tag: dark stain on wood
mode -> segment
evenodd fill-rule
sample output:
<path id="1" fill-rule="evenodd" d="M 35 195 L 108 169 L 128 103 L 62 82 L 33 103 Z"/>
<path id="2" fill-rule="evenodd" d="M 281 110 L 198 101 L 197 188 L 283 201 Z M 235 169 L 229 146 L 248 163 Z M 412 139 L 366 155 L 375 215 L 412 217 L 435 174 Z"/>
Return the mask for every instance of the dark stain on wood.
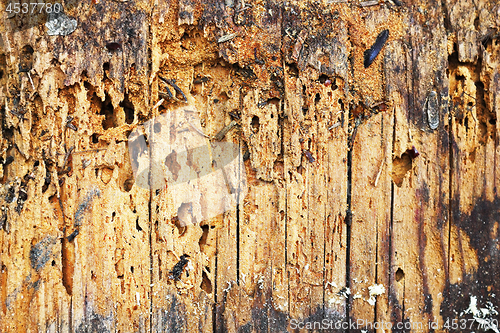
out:
<path id="1" fill-rule="evenodd" d="M 364 67 L 366 68 L 370 66 L 378 55 L 382 49 L 386 42 L 389 36 L 389 31 L 390 30 L 386 29 L 381 32 L 380 32 L 371 48 L 365 51 L 364 54 Z"/>
<path id="2" fill-rule="evenodd" d="M 176 295 L 172 294 L 170 296 L 172 300 L 170 307 L 167 311 L 163 310 L 161 311 L 162 321 L 162 327 L 158 327 L 158 331 L 162 331 L 175 333 L 180 332 L 186 332 L 187 321 L 186 314 L 186 310 L 184 304 L 180 303 Z"/>
<path id="3" fill-rule="evenodd" d="M 84 215 L 88 210 L 90 210 L 93 200 L 94 197 L 97 196 L 99 197 L 101 193 L 99 189 L 95 187 L 95 189 L 90 190 L 87 194 L 85 198 L 79 205 L 74 215 L 75 225 L 80 225 Z"/>
<path id="4" fill-rule="evenodd" d="M 97 313 L 90 307 L 90 313 L 84 319 L 84 321 L 79 324 L 75 332 L 78 333 L 96 332 L 103 333 L 109 333 L 110 331 L 108 330 L 106 321 L 111 321 L 111 318 L 107 318 Z M 88 312 L 88 305 L 87 310 Z"/>
<path id="5" fill-rule="evenodd" d="M 500 281 L 498 277 L 500 274 L 500 252 L 497 248 L 498 244 L 498 225 L 500 221 L 500 198 L 496 198 L 492 201 L 488 201 L 483 197 L 477 200 L 470 214 L 465 214 L 459 210 L 460 201 L 456 196 L 452 201 L 452 222 L 465 232 L 469 238 L 470 244 L 476 251 L 479 266 L 477 270 L 474 274 L 465 274 L 463 279 L 460 283 L 454 284 L 447 284 L 443 293 L 445 298 L 441 306 L 441 311 L 443 318 L 457 318 L 457 314 L 465 310 L 470 306 L 471 296 L 477 297 L 477 308 L 485 307 L 487 302 L 491 302 L 497 309 L 500 307 L 500 299 L 492 294 L 498 295 L 500 291 Z M 465 267 L 461 269 L 465 272 Z M 452 260 L 450 264 L 454 264 Z M 470 314 L 467 318 L 471 318 Z"/>
<path id="6" fill-rule="evenodd" d="M 51 236 L 47 236 L 32 246 L 29 256 L 31 263 L 32 268 L 38 271 L 42 269 L 52 256 L 52 249 L 55 243 L 55 238 Z"/>
<path id="7" fill-rule="evenodd" d="M 75 229 L 71 234 L 66 237 L 66 238 L 68 242 L 72 242 L 76 237 L 79 233 L 79 229 Z"/>
<path id="8" fill-rule="evenodd" d="M 121 49 L 122 47 L 121 43 L 113 42 L 111 42 L 106 44 L 106 48 L 110 51 L 115 51 Z"/>

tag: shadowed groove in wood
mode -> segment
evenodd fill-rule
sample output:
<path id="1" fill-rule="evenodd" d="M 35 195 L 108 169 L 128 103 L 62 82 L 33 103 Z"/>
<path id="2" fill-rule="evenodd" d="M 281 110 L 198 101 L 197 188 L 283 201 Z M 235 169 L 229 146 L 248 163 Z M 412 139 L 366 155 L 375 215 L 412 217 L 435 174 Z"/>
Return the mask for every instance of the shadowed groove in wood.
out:
<path id="1" fill-rule="evenodd" d="M 356 127 L 352 128 L 350 123 L 349 128 L 351 130 L 351 134 L 349 137 L 349 141 L 351 142 L 351 146 L 347 153 L 347 196 L 346 200 L 347 208 L 345 220 L 346 226 L 346 263 L 345 267 L 346 271 L 346 288 L 351 288 L 351 243 L 352 231 L 351 233 L 353 217 L 352 210 L 352 151 L 354 144 L 354 140 L 355 138 L 353 134 L 356 130 Z M 353 299 L 349 292 L 348 299 L 346 305 L 346 318 L 351 318 L 351 306 Z M 351 117 L 351 114 L 348 115 Z"/>

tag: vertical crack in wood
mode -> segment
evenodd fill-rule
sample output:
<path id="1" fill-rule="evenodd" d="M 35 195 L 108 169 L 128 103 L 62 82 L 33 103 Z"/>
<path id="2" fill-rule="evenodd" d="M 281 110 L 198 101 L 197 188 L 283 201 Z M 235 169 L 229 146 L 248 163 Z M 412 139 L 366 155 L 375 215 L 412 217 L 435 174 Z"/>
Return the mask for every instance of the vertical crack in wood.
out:
<path id="1" fill-rule="evenodd" d="M 153 297 L 153 269 L 154 265 L 153 248 L 152 225 L 153 224 L 152 217 L 152 213 L 153 197 L 155 189 L 150 186 L 148 207 L 149 221 L 148 227 L 149 239 L 149 251 L 150 265 L 149 269 L 150 281 L 150 296 L 149 316 L 150 322 L 149 324 L 150 328 L 150 332 L 153 332 L 153 304 L 154 306 Z M 149 170 L 148 181 L 151 185 L 153 181 L 153 163 L 149 163 Z M 149 161 L 152 161 L 152 157 L 154 146 L 153 144 L 149 150 L 148 148 L 148 155 Z M 153 126 L 154 122 L 150 122 L 149 126 L 150 126 L 149 132 L 152 137 L 154 134 Z M 154 138 L 150 138 L 151 142 L 154 142 Z"/>
<path id="2" fill-rule="evenodd" d="M 285 200 L 284 207 L 285 212 L 284 213 L 284 244 L 285 248 L 284 255 L 285 271 L 287 282 L 287 311 L 289 315 L 290 313 L 290 276 L 288 270 L 288 227 L 288 191 L 287 186 L 288 182 L 283 179 L 284 191 L 285 194 L 284 199 Z M 284 132 L 285 126 L 284 115 L 283 120 L 280 124 L 281 130 L 281 153 L 284 159 L 285 154 L 284 139 Z M 285 103 L 281 103 L 281 112 L 283 116 L 285 113 Z M 283 100 L 287 102 L 287 90 L 285 87 L 284 92 Z M 284 172 L 283 178 L 287 177 L 285 170 Z M 285 63 L 283 59 L 283 68 L 285 68 Z"/>
<path id="3" fill-rule="evenodd" d="M 326 269 L 327 271 L 326 262 L 326 250 L 327 240 L 328 238 L 326 236 L 328 231 L 327 227 L 328 225 L 327 220 L 328 222 L 328 214 L 326 208 L 324 212 L 323 226 L 323 230 L 325 237 L 324 236 L 323 249 L 323 270 L 322 274 L 323 282 L 322 280 L 323 289 L 323 293 L 322 302 L 323 300 L 322 309 L 324 318 L 326 318 L 326 307 L 325 303 L 326 293 Z M 328 193 L 328 191 L 326 191 L 326 202 L 329 202 Z M 328 159 L 327 167 L 329 170 L 329 156 Z M 324 176 L 325 184 L 327 180 L 325 175 Z M 328 169 L 328 173 L 329 175 L 329 171 Z"/>
<path id="4" fill-rule="evenodd" d="M 446 277 L 446 283 L 445 290 L 449 290 L 448 291 L 447 295 L 443 295 L 445 299 L 450 300 L 450 287 L 450 278 L 451 256 L 451 236 L 453 212 L 453 174 L 454 170 L 453 165 L 453 143 L 452 145 L 453 134 L 452 119 L 450 111 L 448 111 L 448 141 L 449 156 L 448 195 L 448 243 L 447 252 L 448 258 L 447 258 Z"/>
<path id="5" fill-rule="evenodd" d="M 240 283 L 240 204 L 241 182 L 241 167 L 244 167 L 243 161 L 240 160 L 238 165 L 239 165 L 238 171 L 239 175 L 237 198 L 236 203 L 237 201 L 236 208 L 236 282 L 239 287 Z M 239 99 L 239 109 L 241 110 L 243 107 L 243 95 L 240 90 Z M 241 135 L 238 140 L 239 153 L 241 151 Z M 242 158 L 241 152 L 238 156 L 238 159 L 243 159 Z"/>
<path id="6" fill-rule="evenodd" d="M 61 239 L 61 270 L 63 286 L 64 286 L 68 294 L 72 299 L 72 286 L 73 282 L 74 262 L 75 258 L 74 255 L 74 249 L 73 245 L 70 245 L 67 238 L 66 238 L 66 232 Z M 62 224 L 65 230 L 67 228 L 63 204 L 60 196 L 59 195 L 58 201 L 60 212 L 62 219 Z"/>
<path id="7" fill-rule="evenodd" d="M 217 311 L 218 293 L 217 284 L 218 278 L 217 280 L 218 272 L 218 257 L 219 235 L 219 231 L 217 228 L 217 237 L 215 238 L 216 242 L 215 248 L 214 273 L 214 302 L 212 308 L 212 332 L 217 332 L 217 328 L 218 316 Z"/>
<path id="8" fill-rule="evenodd" d="M 306 220 L 307 222 L 306 227 L 307 232 L 306 237 L 309 237 L 310 250 L 309 257 L 309 261 L 305 264 L 312 266 L 313 254 L 314 243 L 312 239 L 311 230 L 311 218 L 310 209 L 307 209 Z M 311 187 L 310 181 L 312 177 L 312 173 L 309 166 L 306 170 L 306 183 L 307 203 L 307 207 L 311 207 L 311 201 L 310 203 L 311 193 Z M 308 299 L 309 303 L 309 309 L 305 311 L 308 317 L 312 315 L 311 309 L 313 305 L 312 294 L 312 286 L 310 286 Z"/>
<path id="9" fill-rule="evenodd" d="M 388 299 L 390 312 L 390 318 L 393 319 L 395 310 L 391 301 L 392 297 L 396 298 L 395 293 L 396 293 L 394 284 L 395 278 L 395 274 L 393 266 L 394 245 L 393 242 L 394 225 L 395 205 L 395 185 L 394 181 L 392 177 L 390 177 L 391 196 L 390 199 L 390 216 L 389 229 L 388 260 L 389 260 L 388 267 L 389 278 L 388 293 L 389 297 Z M 396 109 L 394 106 L 392 109 L 392 135 L 391 160 L 395 153 L 396 131 Z M 388 90 L 386 84 L 386 90 Z"/>
<path id="10" fill-rule="evenodd" d="M 74 332 L 73 325 L 73 297 L 71 297 L 70 300 L 70 305 L 68 310 L 69 314 L 69 324 L 68 322 L 69 330 L 70 332 Z M 59 327 L 61 327 L 61 324 L 59 324 Z M 59 313 L 58 311 L 58 315 L 59 317 Z"/>
<path id="11" fill-rule="evenodd" d="M 377 222 L 375 225 L 376 230 L 375 251 L 375 275 L 374 279 L 375 285 L 379 283 L 378 269 L 379 265 L 379 224 L 380 220 L 378 219 L 377 218 Z M 384 139 L 384 121 L 383 123 L 384 118 L 382 114 L 381 121 L 381 125 L 380 134 L 381 142 L 380 142 L 382 151 L 385 151 L 384 146 L 383 137 Z M 374 316 L 374 323 L 378 322 L 377 311 L 379 302 L 376 302 L 374 308 L 373 306 Z M 384 167 L 382 163 L 381 168 Z"/>
<path id="12" fill-rule="evenodd" d="M 156 191 L 151 185 L 153 182 L 153 163 L 151 163 L 155 152 L 152 152 L 156 145 L 151 144 L 150 149 L 147 149 L 149 162 L 148 172 L 149 194 L 148 210 L 149 218 L 148 228 L 149 246 L 149 276 L 150 286 L 149 290 L 150 292 L 149 299 L 150 297 L 149 308 L 149 331 L 153 333 L 153 320 L 154 302 L 153 298 L 154 292 L 154 276 L 153 271 L 154 267 L 153 232 L 153 217 L 152 212 L 153 200 L 153 196 Z M 149 48 L 147 53 L 148 61 L 147 77 L 150 78 L 152 74 L 152 69 L 151 65 L 153 60 L 151 47 Z M 150 120 L 149 125 L 149 132 L 152 138 L 146 138 L 152 143 L 154 142 L 154 135 L 155 131 L 154 128 L 155 122 Z M 151 83 L 148 86 L 149 94 L 144 98 L 149 99 L 152 95 Z M 152 29 L 154 28 L 150 25 L 148 31 L 150 35 L 153 35 Z M 151 100 L 147 100 L 146 103 L 149 106 L 153 104 Z M 154 109 L 150 109 L 152 113 L 154 112 Z M 153 11 L 151 11 L 151 18 L 153 14 Z M 155 219 L 157 217 L 155 212 Z M 153 117 L 154 113 L 150 116 Z"/>
<path id="13" fill-rule="evenodd" d="M 325 293 L 326 267 L 326 248 L 327 240 L 326 233 L 327 231 L 326 226 L 328 225 L 327 220 L 327 212 L 325 208 L 323 216 L 324 216 L 323 221 L 323 259 L 322 266 L 323 264 L 322 271 L 322 301 L 323 303 L 321 307 L 322 315 L 322 319 L 326 319 Z M 321 129 L 320 128 L 320 124 L 319 121 L 316 125 L 316 133 L 320 133 Z M 318 156 L 319 161 L 319 144 L 316 144 L 316 156 Z M 323 184 L 327 185 L 326 184 L 327 179 L 325 174 L 323 172 Z M 321 158 L 322 164 L 326 163 L 324 157 Z M 315 112 L 319 111 L 315 106 Z M 321 169 L 324 170 L 324 164 Z M 327 195 L 328 197 L 328 191 L 326 191 Z M 324 155 L 324 153 L 321 154 Z"/>
<path id="14" fill-rule="evenodd" d="M 238 204 L 236 206 L 236 276 L 236 280 L 238 287 L 240 284 L 240 207 L 239 200 L 237 200 Z M 239 193 L 238 196 L 239 198 Z"/>
<path id="15" fill-rule="evenodd" d="M 395 273 L 393 267 L 393 235 L 394 213 L 395 195 L 394 182 L 395 181 L 391 180 L 391 194 L 390 213 L 389 236 L 389 245 L 388 243 L 389 250 L 389 254 L 388 258 L 389 262 L 388 264 L 389 270 L 389 284 L 388 288 L 389 302 L 389 309 L 393 309 L 391 311 L 390 317 L 393 317 L 394 312 L 394 308 L 392 306 L 391 298 L 394 293 L 394 287 Z M 395 131 L 393 131 L 393 138 L 395 135 Z"/>
<path id="16" fill-rule="evenodd" d="M 223 316 L 219 315 L 218 302 L 219 302 L 218 297 L 218 278 L 219 274 L 218 267 L 219 251 L 220 243 L 219 241 L 221 233 L 221 229 L 217 227 L 216 232 L 217 234 L 215 240 L 216 243 L 215 246 L 214 273 L 214 300 L 212 312 L 213 312 L 212 317 L 212 332 L 217 332 L 222 330 L 223 326 Z"/>
<path id="17" fill-rule="evenodd" d="M 354 142 L 350 141 L 354 138 L 353 137 L 352 125 L 350 121 L 349 126 L 349 130 L 350 134 L 348 142 L 351 142 L 347 155 L 347 201 L 346 199 L 347 209 L 345 218 L 346 230 L 346 288 L 350 288 L 350 272 L 351 266 L 350 262 L 351 252 L 351 236 L 352 214 L 352 158 L 352 153 Z M 352 297 L 349 292 L 348 298 L 346 304 L 346 320 L 349 320 L 350 316 Z M 352 110 L 350 109 L 349 119 L 351 115 Z"/>

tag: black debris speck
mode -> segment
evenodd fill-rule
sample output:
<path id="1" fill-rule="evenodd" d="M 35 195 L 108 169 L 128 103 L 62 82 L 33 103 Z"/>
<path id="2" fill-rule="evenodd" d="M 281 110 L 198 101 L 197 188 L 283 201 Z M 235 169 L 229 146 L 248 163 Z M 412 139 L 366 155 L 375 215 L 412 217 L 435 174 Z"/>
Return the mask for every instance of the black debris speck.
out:
<path id="1" fill-rule="evenodd" d="M 18 196 L 17 205 L 15 209 L 19 215 L 22 210 L 25 202 L 28 198 L 27 192 L 27 188 L 25 186 L 21 186 L 19 189 Z"/>
<path id="2" fill-rule="evenodd" d="M 10 164 L 14 161 L 14 157 L 12 156 L 8 156 L 5 160 L 4 162 L 3 160 L 3 164 L 6 166 Z"/>
<path id="3" fill-rule="evenodd" d="M 113 42 L 111 42 L 106 44 L 106 48 L 110 51 L 114 51 L 122 48 L 121 43 Z"/>
<path id="4" fill-rule="evenodd" d="M 366 68 L 370 66 L 380 52 L 387 40 L 389 36 L 389 31 L 390 30 L 386 29 L 379 33 L 379 34 L 376 39 L 375 43 L 371 46 L 371 48 L 365 51 L 364 54 L 364 67 Z"/>
<path id="5" fill-rule="evenodd" d="M 174 266 L 170 272 L 170 278 L 175 280 L 178 281 L 184 269 L 188 262 L 188 257 L 186 254 L 182 254 L 184 255 L 181 255 L 179 262 Z"/>
<path id="6" fill-rule="evenodd" d="M 15 190 L 14 186 L 10 186 L 5 197 L 5 201 L 8 203 L 12 203 L 15 199 Z"/>
<path id="7" fill-rule="evenodd" d="M 4 229 L 5 225 L 6 227 L 7 219 L 7 215 L 4 211 L 3 213 L 0 217 L 0 230 Z"/>

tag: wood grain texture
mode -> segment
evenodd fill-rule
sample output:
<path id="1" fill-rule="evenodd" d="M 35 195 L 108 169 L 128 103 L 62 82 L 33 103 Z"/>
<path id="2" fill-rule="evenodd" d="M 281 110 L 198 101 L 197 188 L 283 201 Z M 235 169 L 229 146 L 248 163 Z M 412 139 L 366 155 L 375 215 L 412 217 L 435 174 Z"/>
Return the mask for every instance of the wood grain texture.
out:
<path id="1" fill-rule="evenodd" d="M 480 320 L 497 319 L 500 251 L 498 244 L 500 167 L 499 163 L 500 71 L 500 6 L 492 1 L 392 1 L 373 3 L 350 1 L 311 2 L 162 0 L 104 1 L 64 2 L 65 15 L 78 21 L 75 31 L 65 36 L 48 36 L 44 22 L 32 23 L 4 14 L 0 20 L 0 98 L 2 103 L 0 145 L 0 332 L 286 332 L 366 330 L 370 332 L 453 332 L 452 321 L 466 319 L 477 331 Z M 363 65 L 365 53 L 385 28 L 389 37 L 368 68 Z M 474 299 L 483 312 L 473 312 L 470 307 Z"/>

